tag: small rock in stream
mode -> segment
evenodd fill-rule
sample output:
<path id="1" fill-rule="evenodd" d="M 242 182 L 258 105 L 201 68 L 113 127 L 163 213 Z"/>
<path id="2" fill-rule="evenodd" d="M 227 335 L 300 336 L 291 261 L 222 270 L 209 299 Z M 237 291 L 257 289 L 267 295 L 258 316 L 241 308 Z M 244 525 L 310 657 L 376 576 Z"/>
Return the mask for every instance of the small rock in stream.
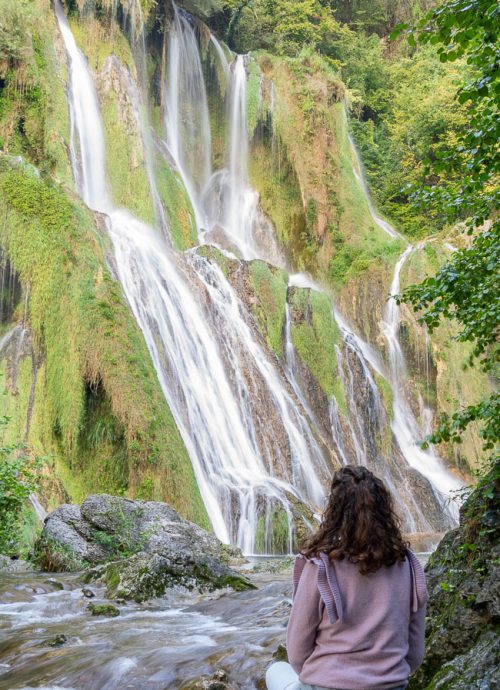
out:
<path id="1" fill-rule="evenodd" d="M 48 640 L 47 639 L 46 645 L 52 647 L 57 647 L 61 646 L 66 643 L 68 639 L 66 635 L 59 633 L 61 634 L 57 634 Z"/>
<path id="2" fill-rule="evenodd" d="M 120 612 L 118 608 L 110 604 L 88 604 L 87 608 L 93 616 L 99 616 L 116 617 L 120 615 Z"/>
<path id="3" fill-rule="evenodd" d="M 227 673 L 222 669 L 218 669 L 210 678 L 203 678 L 197 681 L 195 681 L 183 686 L 182 690 L 235 690 L 235 686 L 230 683 Z"/>
<path id="4" fill-rule="evenodd" d="M 87 598 L 91 598 L 95 597 L 95 593 L 91 588 L 87 587 L 83 587 L 81 591 L 82 591 L 83 596 Z"/>
<path id="5" fill-rule="evenodd" d="M 50 579 L 45 580 L 44 583 L 50 586 L 54 589 L 59 591 L 64 589 L 64 585 L 59 581 L 54 579 L 48 578 Z"/>

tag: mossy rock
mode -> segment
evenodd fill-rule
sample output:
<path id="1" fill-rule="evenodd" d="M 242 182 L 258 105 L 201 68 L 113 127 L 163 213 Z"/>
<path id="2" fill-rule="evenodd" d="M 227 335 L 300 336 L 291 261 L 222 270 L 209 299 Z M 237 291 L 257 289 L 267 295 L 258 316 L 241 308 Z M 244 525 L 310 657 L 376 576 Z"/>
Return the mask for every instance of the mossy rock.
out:
<path id="1" fill-rule="evenodd" d="M 258 324 L 266 339 L 269 346 L 280 358 L 283 354 L 283 342 L 282 338 L 285 319 L 285 311 L 288 277 L 285 271 L 271 266 L 263 261 L 257 260 L 249 263 L 249 273 L 251 283 L 256 299 L 252 305 Z"/>
<path id="2" fill-rule="evenodd" d="M 99 566 L 88 572 L 86 581 L 95 581 L 105 584 L 107 597 L 143 602 L 149 599 L 163 596 L 168 589 L 177 586 L 190 590 L 204 592 L 227 588 L 237 591 L 256 588 L 247 577 L 238 573 L 216 559 L 207 555 L 185 551 L 165 550 L 161 553 L 146 554 L 141 553 L 126 559 Z"/>
<path id="3" fill-rule="evenodd" d="M 460 527 L 446 534 L 426 565 L 429 594 L 426 631 L 426 653 L 423 664 L 408 686 L 413 690 L 465 690 L 471 688 L 492 688 L 492 668 L 499 664 L 500 637 L 498 624 L 500 620 L 500 576 L 499 509 L 500 505 L 499 468 L 498 463 L 480 483 L 461 508 Z"/>
<path id="4" fill-rule="evenodd" d="M 87 608 L 93 616 L 117 617 L 121 614 L 118 608 L 111 604 L 96 604 L 92 603 L 87 606 Z"/>

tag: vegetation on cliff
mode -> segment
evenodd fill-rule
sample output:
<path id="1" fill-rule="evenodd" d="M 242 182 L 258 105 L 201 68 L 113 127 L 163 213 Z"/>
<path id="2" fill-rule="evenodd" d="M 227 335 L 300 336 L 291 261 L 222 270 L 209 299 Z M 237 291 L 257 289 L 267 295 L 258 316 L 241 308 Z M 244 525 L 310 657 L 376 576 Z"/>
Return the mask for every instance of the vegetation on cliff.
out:
<path id="1" fill-rule="evenodd" d="M 90 487 L 107 488 L 119 493 L 126 490 L 149 498 L 166 496 L 182 513 L 203 522 L 205 513 L 184 445 L 163 397 L 142 336 L 130 314 L 117 283 L 113 280 L 105 264 L 101 237 L 91 213 L 62 189 L 22 166 L 3 158 L 0 169 L 0 203 L 2 208 L 1 243 L 29 295 L 28 317 L 37 359 L 36 376 L 36 403 L 28 416 L 27 437 L 39 453 L 52 453 L 68 490 L 76 499 L 88 492 Z M 7 412 L 25 420 L 27 412 L 13 399 Z"/>

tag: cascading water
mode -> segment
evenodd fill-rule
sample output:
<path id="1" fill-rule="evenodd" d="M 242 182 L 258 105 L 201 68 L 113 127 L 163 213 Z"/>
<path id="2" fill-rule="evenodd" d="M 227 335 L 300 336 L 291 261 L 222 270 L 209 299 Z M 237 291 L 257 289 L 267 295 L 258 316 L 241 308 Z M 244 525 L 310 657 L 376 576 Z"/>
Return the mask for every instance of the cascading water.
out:
<path id="1" fill-rule="evenodd" d="M 56 13 L 70 60 L 70 109 L 73 135 L 72 162 L 78 188 L 87 205 L 108 215 L 108 229 L 115 249 L 117 273 L 134 314 L 144 334 L 161 385 L 191 459 L 201 493 L 217 536 L 240 545 L 245 552 L 292 549 L 292 522 L 297 519 L 297 506 L 320 507 L 333 462 L 382 462 L 388 484 L 394 488 L 406 517 L 406 529 L 431 529 L 406 484 L 403 470 L 376 457 L 372 439 L 369 446 L 363 434 L 382 434 L 383 410 L 379 404 L 364 428 L 353 391 L 349 404 L 349 420 L 339 413 L 337 402 L 330 401 L 331 439 L 321 431 L 297 377 L 295 355 L 291 341 L 291 319 L 287 305 L 284 367 L 266 352 L 254 336 L 249 315 L 218 265 L 193 251 L 185 255 L 173 253 L 162 236 L 124 210 L 115 209 L 106 189 L 104 138 L 96 93 L 85 59 L 77 47 L 60 4 L 55 0 Z M 269 259 L 269 236 L 273 241 L 272 227 L 259 210 L 257 193 L 248 184 L 248 135 L 246 129 L 246 83 L 245 58 L 239 55 L 229 68 L 223 49 L 213 40 L 216 55 L 227 78 L 228 110 L 227 167 L 213 173 L 206 87 L 193 19 L 177 8 L 169 37 L 167 78 L 163 97 L 167 147 L 178 168 L 195 211 L 200 241 L 210 240 L 215 228 L 221 227 L 230 245 L 248 258 L 258 256 Z M 340 378 L 358 377 L 375 402 L 379 400 L 377 388 L 367 365 L 384 377 L 385 368 L 377 353 L 348 329 L 336 314 L 345 341 L 338 358 Z M 142 92 L 125 69 L 125 77 L 144 147 L 153 200 L 158 201 Z M 287 545 L 273 543 L 273 521 L 280 510 L 288 524 Z M 292 276 L 289 285 L 300 284 L 300 276 Z M 361 373 L 348 372 L 353 365 Z"/>
<path id="2" fill-rule="evenodd" d="M 416 469 L 431 482 L 437 493 L 438 500 L 442 503 L 444 509 L 454 518 L 458 518 L 458 508 L 456 501 L 452 501 L 453 493 L 460 490 L 464 485 L 460 480 L 452 476 L 443 463 L 432 450 L 426 452 L 418 445 L 417 441 L 423 434 L 404 394 L 404 385 L 407 380 L 406 365 L 399 337 L 400 315 L 400 309 L 394 297 L 400 292 L 400 275 L 404 264 L 413 249 L 410 244 L 405 250 L 396 264 L 390 290 L 390 296 L 387 305 L 382 326 L 388 347 L 388 354 L 390 369 L 390 375 L 393 392 L 393 410 L 394 416 L 392 428 L 401 450 L 408 464 Z"/>
<path id="3" fill-rule="evenodd" d="M 396 263 L 390 290 L 390 296 L 381 325 L 381 329 L 388 346 L 389 378 L 393 391 L 393 416 L 392 429 L 406 462 L 429 480 L 444 511 L 454 522 L 458 517 L 458 507 L 456 501 L 451 500 L 456 492 L 463 487 L 463 483 L 451 474 L 444 464 L 432 450 L 424 451 L 419 444 L 419 440 L 429 432 L 428 428 L 422 430 L 410 407 L 404 391 L 405 382 L 408 378 L 404 356 L 399 338 L 400 309 L 393 296 L 400 293 L 400 276 L 403 265 L 413 250 L 412 246 L 408 245 Z M 377 215 L 365 180 L 359 155 L 351 135 L 348 136 L 354 158 L 353 172 L 364 192 L 372 218 L 378 226 L 393 238 L 401 237 L 391 225 Z"/>
<path id="4" fill-rule="evenodd" d="M 104 139 L 96 92 L 84 58 L 77 47 L 59 2 L 55 1 L 55 10 L 70 60 L 70 108 L 75 135 L 78 141 L 78 154 L 72 158 L 80 193 L 88 205 L 108 215 L 108 228 L 115 250 L 117 271 L 134 314 L 143 331 L 163 389 L 190 455 L 201 492 L 216 534 L 223 540 L 236 542 L 248 553 L 255 549 L 259 518 L 268 521 L 274 509 L 282 508 L 291 524 L 290 499 L 318 504 L 323 495 L 315 462 L 326 472 L 325 460 L 292 394 L 259 347 L 242 319 L 238 320 L 239 307 L 235 296 L 220 270 L 193 257 L 191 262 L 194 274 L 212 297 L 211 311 L 218 312 L 226 327 L 235 323 L 230 347 L 226 336 L 224 357 L 216 339 L 207 324 L 207 316 L 194 298 L 187 279 L 156 232 L 124 210 L 114 208 L 106 189 Z M 243 351 L 262 381 L 263 392 L 275 412 L 275 424 L 266 421 L 269 427 L 268 437 L 255 431 L 256 410 L 251 410 L 238 349 Z M 292 529 L 290 524 L 288 546 L 290 550 Z M 281 447 L 273 438 L 282 436 Z"/>
<path id="5" fill-rule="evenodd" d="M 383 231 L 394 239 L 400 237 L 399 233 L 386 221 L 378 215 L 372 201 L 366 180 L 363 173 L 363 169 L 360 157 L 358 151 L 351 134 L 348 134 L 348 138 L 354 160 L 354 163 L 352 167 L 354 175 L 362 188 L 369 208 L 370 213 L 374 221 Z"/>
<path id="6" fill-rule="evenodd" d="M 164 100 L 164 115 L 167 145 L 186 187 L 194 208 L 200 241 L 216 243 L 237 251 L 245 259 L 264 258 L 282 266 L 284 262 L 275 240 L 272 225 L 260 210 L 258 194 L 249 184 L 248 175 L 249 147 L 246 108 L 246 91 L 247 79 L 244 55 L 238 55 L 230 66 L 223 50 L 215 38 L 211 40 L 227 81 L 228 117 L 226 163 L 224 167 L 211 173 L 211 138 L 206 89 L 193 18 L 174 5 L 174 22 L 168 37 L 168 64 Z"/>
<path id="7" fill-rule="evenodd" d="M 206 221 L 201 201 L 201 195 L 207 184 L 211 175 L 211 133 L 206 89 L 196 36 L 188 16 L 174 5 L 174 20 L 172 30 L 169 35 L 168 54 L 168 75 L 164 98 L 166 129 L 166 142 L 172 156 L 175 161 L 194 207 L 198 228 L 205 228 Z"/>

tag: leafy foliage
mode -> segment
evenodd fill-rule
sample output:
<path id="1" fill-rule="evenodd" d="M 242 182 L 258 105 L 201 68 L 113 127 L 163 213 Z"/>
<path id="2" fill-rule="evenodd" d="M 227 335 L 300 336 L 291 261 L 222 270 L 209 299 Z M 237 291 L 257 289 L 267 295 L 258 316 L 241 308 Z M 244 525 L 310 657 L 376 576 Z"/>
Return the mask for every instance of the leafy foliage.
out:
<path id="1" fill-rule="evenodd" d="M 226 11 L 230 17 L 226 39 L 231 47 L 235 47 L 240 52 L 246 52 L 251 49 L 265 48 L 282 55 L 296 56 L 305 45 L 312 46 L 326 58 L 337 60 L 336 43 L 343 36 L 349 33 L 349 29 L 337 22 L 330 8 L 317 0 L 226 0 L 225 5 Z"/>
<path id="2" fill-rule="evenodd" d="M 500 154 L 497 143 L 500 137 L 500 119 L 498 115 L 498 94 L 500 90 L 498 55 L 495 44 L 500 28 L 500 6 L 487 0 L 448 0 L 424 18 L 414 30 L 403 26 L 398 31 L 407 30 L 410 44 L 436 44 L 441 63 L 465 59 L 471 70 L 469 79 L 457 94 L 457 102 L 468 104 L 468 120 L 458 132 L 456 144 L 448 153 L 428 162 L 428 171 L 445 178 L 444 184 L 429 184 L 423 191 L 417 190 L 414 195 L 415 203 L 425 203 L 452 219 L 458 214 L 468 217 L 466 226 L 474 238 L 469 248 L 457 251 L 451 261 L 440 269 L 435 277 L 429 278 L 419 285 L 408 288 L 402 298 L 424 314 L 419 318 L 433 330 L 442 318 L 455 320 L 461 328 L 457 339 L 476 343 L 471 360 L 478 357 L 482 367 L 495 375 L 499 356 L 498 337 L 500 329 L 499 282 L 499 223 L 496 215 L 498 208 L 498 181 Z M 463 430 L 475 419 L 481 422 L 485 449 L 493 449 L 499 439 L 500 397 L 495 393 L 480 403 L 466 408 L 444 418 L 432 438 L 434 442 L 445 440 L 460 441 Z M 462 172 L 460 179 L 454 178 L 453 171 L 461 166 Z M 494 221 L 482 227 L 492 215 Z"/>
<path id="3" fill-rule="evenodd" d="M 13 67 L 30 54 L 32 49 L 31 41 L 27 31 L 34 18 L 32 3 L 27 0 L 0 0 L 0 77 L 7 67 Z"/>
<path id="4" fill-rule="evenodd" d="M 0 447 L 0 553 L 12 555 L 18 553 L 19 541 L 19 529 L 22 518 L 22 511 L 30 494 L 35 491 L 38 485 L 42 460 L 30 454 L 26 446 L 22 444 L 14 444 Z M 4 426 L 9 420 L 4 417 L 0 422 L 0 426 Z"/>
<path id="5" fill-rule="evenodd" d="M 435 45 L 441 63 L 455 62 L 463 59 L 470 68 L 468 80 L 456 93 L 457 104 L 468 104 L 467 122 L 458 135 L 457 145 L 448 152 L 428 162 L 428 174 L 448 173 L 459 168 L 462 173 L 460 178 L 438 186 L 433 183 L 415 196 L 425 204 L 435 204 L 453 220 L 457 213 L 465 209 L 472 227 L 481 225 L 488 218 L 492 206 L 498 203 L 498 175 L 500 171 L 500 151 L 498 144 L 500 137 L 500 121 L 498 104 L 500 91 L 500 57 L 496 44 L 500 30 L 500 6 L 490 0 L 448 0 L 423 18 L 416 28 L 410 29 L 401 24 L 392 35 L 407 31 L 409 45 L 430 44 Z"/>

